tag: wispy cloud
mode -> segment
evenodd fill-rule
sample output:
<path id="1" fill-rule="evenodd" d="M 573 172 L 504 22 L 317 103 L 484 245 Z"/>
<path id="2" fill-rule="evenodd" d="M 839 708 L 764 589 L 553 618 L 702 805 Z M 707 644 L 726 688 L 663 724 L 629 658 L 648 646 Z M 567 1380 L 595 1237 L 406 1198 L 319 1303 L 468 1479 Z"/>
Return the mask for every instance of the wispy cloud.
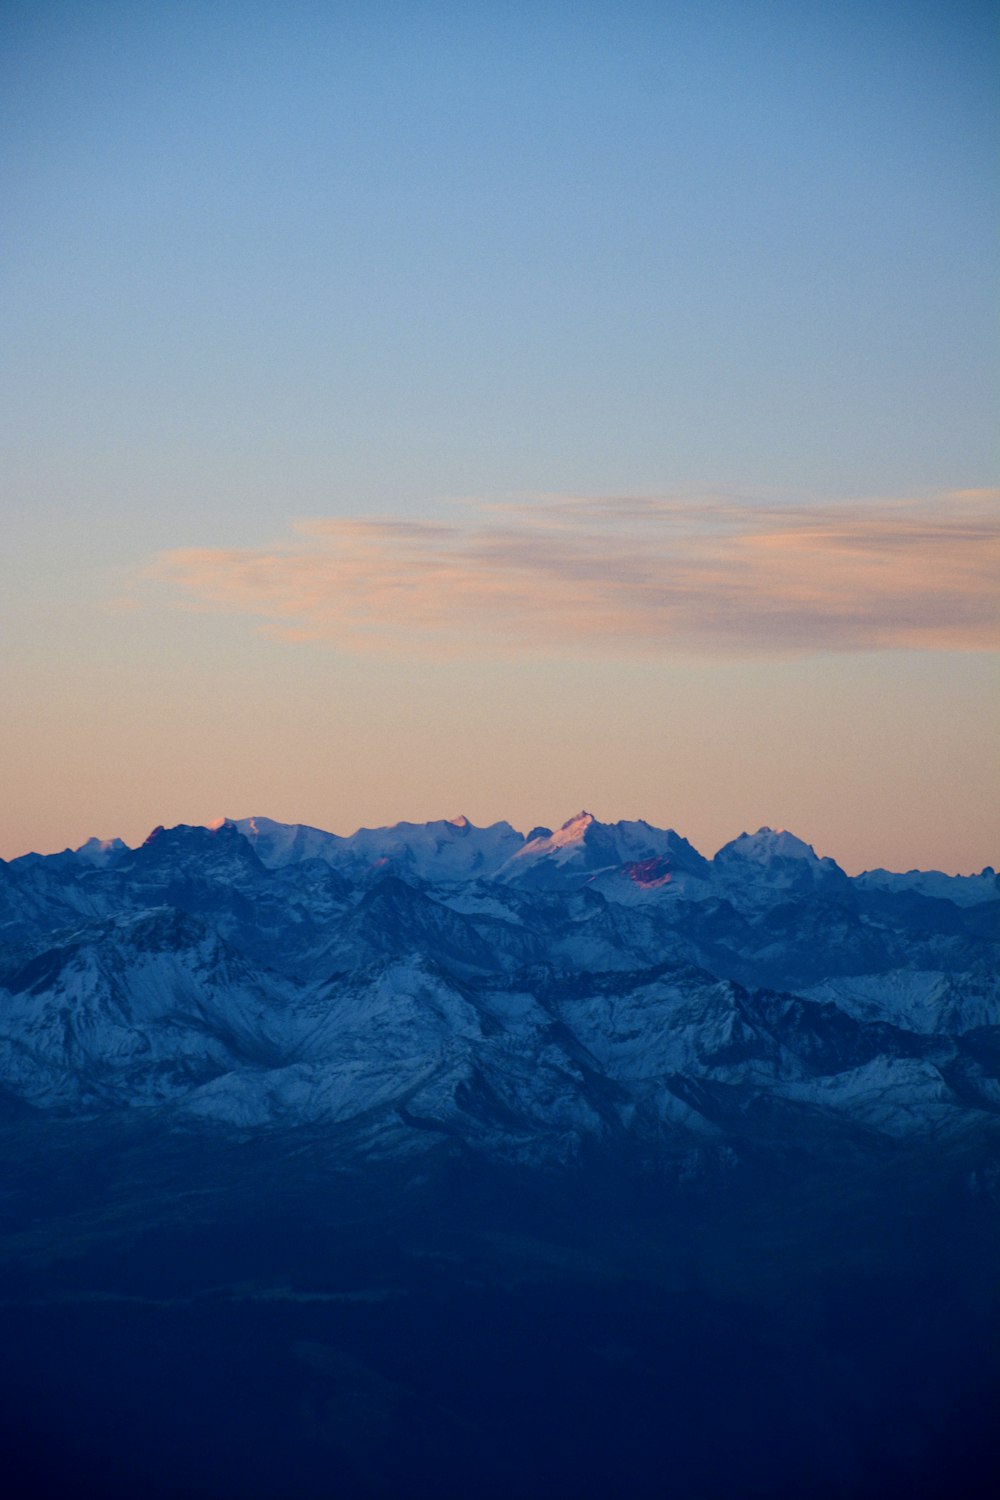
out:
<path id="1" fill-rule="evenodd" d="M 466 505 L 453 522 L 374 519 L 324 519 L 296 522 L 288 539 L 265 548 L 187 548 L 162 554 L 145 574 L 170 586 L 181 603 L 194 607 L 244 613 L 285 639 L 327 642 L 349 651 L 442 656 L 563 652 L 642 654 L 675 651 L 733 654 L 900 648 L 983 650 L 999 645 L 997 594 L 1000 560 L 996 491 L 977 490 L 924 499 L 799 505 L 720 500 L 558 497 L 502 506 Z"/>

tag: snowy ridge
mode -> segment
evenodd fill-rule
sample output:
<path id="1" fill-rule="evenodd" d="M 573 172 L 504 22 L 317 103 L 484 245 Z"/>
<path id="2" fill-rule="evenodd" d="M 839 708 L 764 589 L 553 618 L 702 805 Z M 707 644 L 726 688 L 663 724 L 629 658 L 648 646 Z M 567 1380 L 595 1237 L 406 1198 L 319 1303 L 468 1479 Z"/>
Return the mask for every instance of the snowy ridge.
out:
<path id="1" fill-rule="evenodd" d="M 975 905 L 981 902 L 1000 899 L 1000 878 L 992 867 L 987 867 L 978 874 L 949 876 L 939 871 L 922 871 L 916 870 L 900 873 L 879 869 L 865 872 L 854 878 L 859 888 L 874 891 L 879 890 L 894 893 L 912 892 L 935 899 L 947 900 L 965 906 Z"/>
<path id="2" fill-rule="evenodd" d="M 527 841 L 497 872 L 497 879 L 530 888 L 569 888 L 606 872 L 658 860 L 687 871 L 707 872 L 707 862 L 675 831 L 658 829 L 643 821 L 620 821 L 613 824 L 601 824 L 588 812 L 582 811 L 553 833 L 540 833 Z"/>
<path id="3" fill-rule="evenodd" d="M 583 810 L 554 830 L 538 827 L 523 835 L 504 821 L 480 829 L 463 815 L 424 823 L 403 822 L 342 836 L 303 824 L 287 824 L 262 816 L 234 819 L 220 817 L 203 830 L 212 834 L 235 830 L 244 837 L 264 866 L 275 871 L 315 858 L 355 879 L 390 871 L 435 885 L 482 879 L 535 888 L 571 888 L 612 871 L 625 871 L 635 884 L 667 886 L 681 874 L 716 881 L 726 893 L 749 883 L 775 888 L 849 882 L 860 889 L 893 893 L 912 892 L 969 906 L 1000 898 L 1000 877 L 991 866 L 976 874 L 951 876 L 935 871 L 894 872 L 878 868 L 849 878 L 832 858 L 818 856 L 812 846 L 788 831 L 764 827 L 731 840 L 709 861 L 676 831 L 660 829 L 642 819 L 603 824 Z M 52 855 L 26 854 L 9 862 L 10 868 L 42 863 L 107 868 L 133 853 L 121 839 L 90 838 L 81 846 Z M 166 830 L 155 828 L 146 843 Z M 197 825 L 178 825 L 176 832 Z"/>
<path id="4" fill-rule="evenodd" d="M 305 825 L 284 825 L 262 817 L 237 820 L 231 824 L 247 839 L 268 868 L 280 868 L 305 859 L 318 858 L 353 878 L 391 869 L 423 880 L 456 881 L 493 876 L 514 850 L 523 845 L 523 837 L 504 821 L 484 829 L 474 827 L 465 816 L 419 824 L 404 822 L 388 828 L 361 829 L 346 839 Z"/>
<path id="5" fill-rule="evenodd" d="M 748 1114 L 820 1122 L 866 1139 L 980 1135 L 1000 1117 L 1000 908 L 991 871 L 979 877 L 891 877 L 877 871 L 855 880 L 789 832 L 744 833 L 708 861 L 677 833 L 634 820 L 603 825 L 586 812 L 527 838 L 503 822 L 481 830 L 464 818 L 359 831 L 349 838 L 260 818 L 158 829 L 135 851 L 112 839 L 0 866 L 0 1089 L 26 1106 L 66 1113 L 141 1109 L 237 1130 L 336 1126 L 348 1157 L 470 1149 L 510 1162 L 568 1163 L 587 1151 L 659 1153 L 669 1142 L 723 1140 L 738 1157 Z"/>

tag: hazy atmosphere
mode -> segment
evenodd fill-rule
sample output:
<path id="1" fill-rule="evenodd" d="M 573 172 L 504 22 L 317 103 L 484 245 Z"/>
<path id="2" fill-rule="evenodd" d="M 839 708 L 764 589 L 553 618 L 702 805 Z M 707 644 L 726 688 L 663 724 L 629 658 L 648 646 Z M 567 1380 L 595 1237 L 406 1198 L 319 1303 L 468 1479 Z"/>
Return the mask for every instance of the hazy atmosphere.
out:
<path id="1" fill-rule="evenodd" d="M 996 861 L 1000 830 L 996 584 L 996 9 L 986 4 L 387 4 L 15 4 L 0 14 L 0 185 L 6 206 L 0 312 L 4 539 L 0 856 L 52 850 L 98 835 L 139 843 L 154 825 L 260 815 L 334 829 L 454 816 L 554 826 L 578 811 L 675 827 L 707 855 L 744 829 L 787 826 L 852 872 L 878 865 L 969 872 Z"/>
<path id="2" fill-rule="evenodd" d="M 7 1495 L 90 1500 L 993 1500 L 1000 1463 L 1000 677 L 997 272 L 1000 9 L 950 0 L 9 0 L 0 5 L 0 493 L 4 570 L 0 599 L 0 1449 Z"/>

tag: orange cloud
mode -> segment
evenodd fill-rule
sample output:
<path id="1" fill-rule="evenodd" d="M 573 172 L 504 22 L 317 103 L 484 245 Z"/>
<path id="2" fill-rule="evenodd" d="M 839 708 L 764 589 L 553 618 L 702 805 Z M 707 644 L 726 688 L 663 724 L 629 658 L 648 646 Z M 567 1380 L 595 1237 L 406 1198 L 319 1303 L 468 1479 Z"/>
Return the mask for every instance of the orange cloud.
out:
<path id="1" fill-rule="evenodd" d="M 556 498 L 508 506 L 469 506 L 459 522 L 323 519 L 298 522 L 288 540 L 266 548 L 181 549 L 161 555 L 145 575 L 170 586 L 188 606 L 245 613 L 286 639 L 329 642 L 345 650 L 456 656 L 552 652 L 648 653 L 675 650 L 732 654 L 899 648 L 982 650 L 997 647 L 1000 546 L 994 491 L 961 491 L 934 499 L 803 505 L 753 504 L 716 499 L 703 501 Z"/>

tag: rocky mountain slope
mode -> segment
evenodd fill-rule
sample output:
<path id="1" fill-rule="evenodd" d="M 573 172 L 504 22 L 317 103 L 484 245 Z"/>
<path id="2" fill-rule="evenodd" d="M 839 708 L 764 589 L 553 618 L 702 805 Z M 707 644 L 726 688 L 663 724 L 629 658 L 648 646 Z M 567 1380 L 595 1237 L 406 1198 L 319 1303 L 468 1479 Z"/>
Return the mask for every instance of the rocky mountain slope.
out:
<path id="1" fill-rule="evenodd" d="M 89 1116 L 138 1110 L 182 1122 L 247 1131 L 312 1127 L 334 1128 L 345 1161 L 466 1149 L 503 1163 L 568 1164 L 595 1152 L 683 1174 L 738 1164 L 753 1140 L 814 1142 L 821 1151 L 841 1140 L 990 1139 L 1000 1112 L 1000 892 L 992 870 L 973 877 L 876 871 L 853 879 L 787 831 L 743 834 L 708 861 L 677 833 L 640 822 L 601 824 L 584 812 L 557 829 L 521 835 L 505 823 L 477 829 L 466 819 L 361 831 L 349 838 L 259 818 L 156 830 L 134 851 L 116 839 L 0 865 L 0 1085 L 11 1104 Z"/>
<path id="2" fill-rule="evenodd" d="M 602 825 L 583 812 L 558 829 L 475 828 L 464 819 L 336 835 L 259 818 L 156 830 L 135 850 L 114 839 L 0 865 L 0 1440 L 11 1494 L 254 1500 L 466 1500 L 663 1500 L 761 1500 L 986 1497 L 995 1468 L 1000 1180 L 1000 907 L 995 876 L 872 872 L 854 879 L 789 833 L 759 829 L 706 859 L 677 833 L 636 821 Z"/>

